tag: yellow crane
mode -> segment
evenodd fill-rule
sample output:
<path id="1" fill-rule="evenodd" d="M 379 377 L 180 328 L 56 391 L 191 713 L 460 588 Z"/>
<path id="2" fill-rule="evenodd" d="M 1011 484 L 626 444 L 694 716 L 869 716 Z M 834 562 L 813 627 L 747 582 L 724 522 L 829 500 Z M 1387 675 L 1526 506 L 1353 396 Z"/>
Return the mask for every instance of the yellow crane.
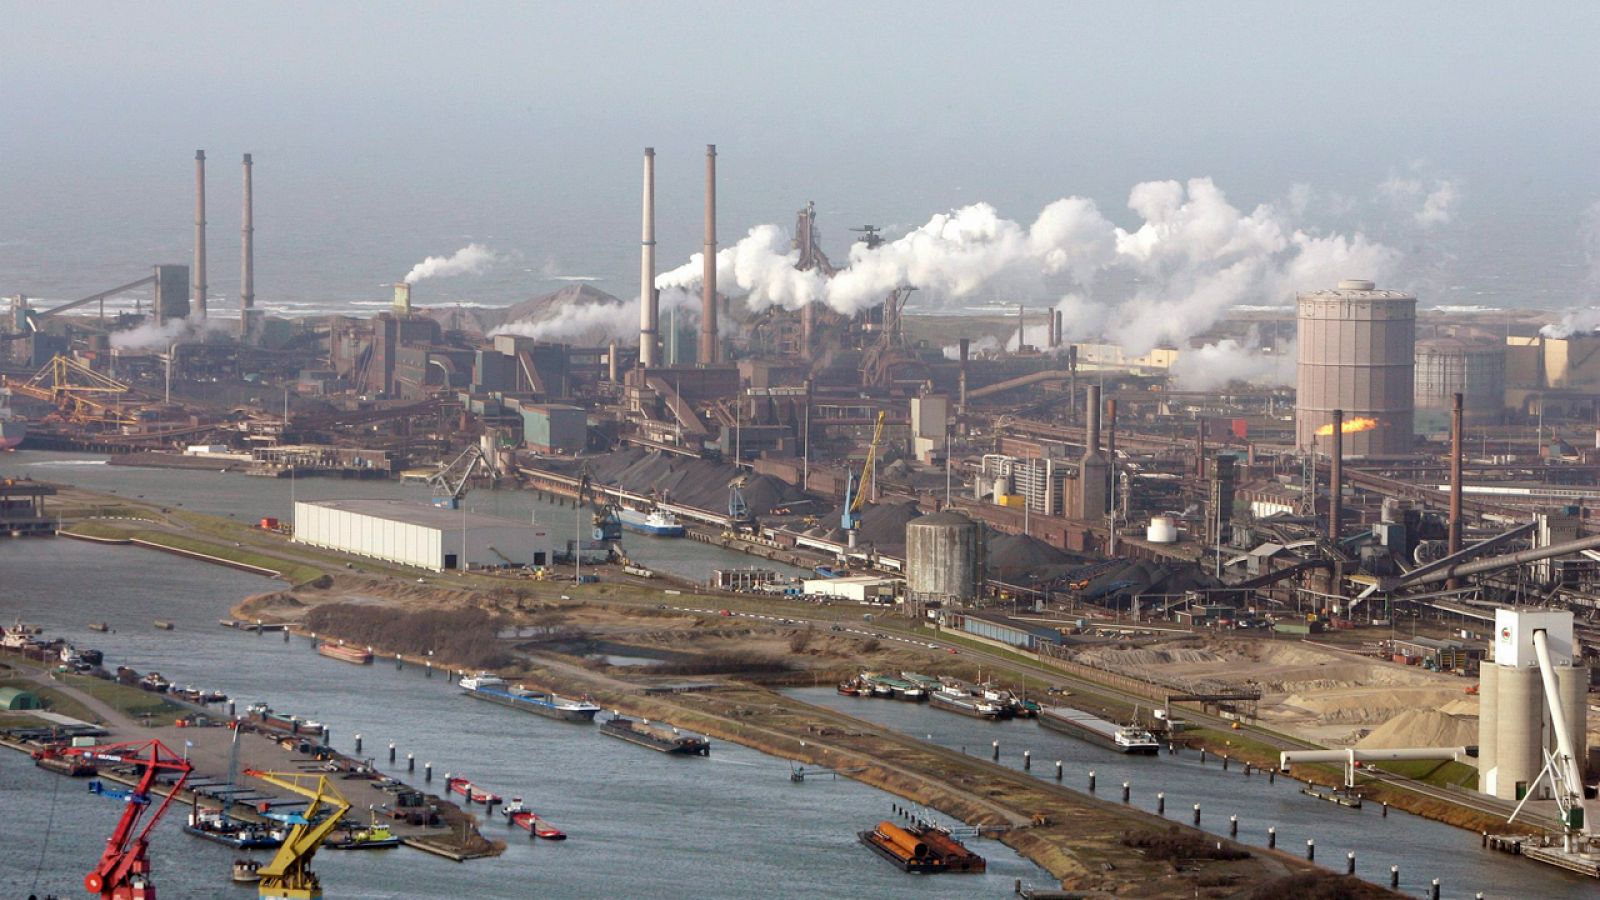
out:
<path id="1" fill-rule="evenodd" d="M 259 868 L 259 896 L 265 900 L 317 900 L 323 896 L 318 878 L 310 869 L 311 860 L 324 839 L 334 830 L 351 806 L 325 775 L 305 773 L 283 773 L 246 769 L 245 774 L 307 798 L 309 802 L 303 813 L 266 815 L 291 825 L 288 835 L 270 863 Z"/>
<path id="2" fill-rule="evenodd" d="M 874 432 L 866 454 L 861 475 L 854 485 L 854 491 L 852 497 L 852 487 L 847 478 L 846 495 L 846 507 L 842 524 L 846 531 L 853 532 L 859 525 L 861 512 L 866 498 L 868 476 L 873 472 L 876 456 L 883 434 L 886 416 L 885 411 L 880 411 L 877 416 Z M 877 487 L 874 478 L 873 489 Z"/>

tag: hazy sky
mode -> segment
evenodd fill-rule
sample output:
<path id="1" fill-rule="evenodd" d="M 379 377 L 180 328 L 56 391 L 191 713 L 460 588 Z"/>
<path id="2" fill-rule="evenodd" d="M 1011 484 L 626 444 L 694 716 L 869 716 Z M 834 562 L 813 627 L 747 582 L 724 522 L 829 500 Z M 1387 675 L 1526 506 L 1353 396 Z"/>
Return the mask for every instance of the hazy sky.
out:
<path id="1" fill-rule="evenodd" d="M 92 3 L 0 2 L 0 241 L 33 240 L 38 272 L 19 272 L 17 255 L 0 255 L 0 292 L 83 261 L 54 243 L 87 233 L 136 259 L 187 246 L 189 165 L 199 146 L 214 160 L 212 222 L 236 229 L 238 152 L 256 153 L 265 284 L 291 245 L 284 232 L 327 234 L 364 284 L 395 277 L 423 252 L 448 252 L 459 234 L 497 238 L 531 260 L 624 276 L 637 249 L 638 151 L 658 147 L 663 268 L 695 247 L 703 144 L 719 144 L 723 233 L 768 221 L 790 226 L 795 207 L 815 198 L 836 256 L 847 224 L 915 225 L 939 210 L 982 199 L 1023 221 L 1066 194 L 1093 196 L 1112 219 L 1128 220 L 1127 189 L 1141 180 L 1211 176 L 1242 209 L 1282 197 L 1296 183 L 1363 197 L 1396 173 L 1450 181 L 1458 194 L 1456 228 L 1481 228 L 1493 247 L 1517 241 L 1576 255 L 1579 213 L 1600 198 L 1600 126 L 1593 92 L 1600 79 L 1600 5 L 1581 3 L 731 3 Z"/>

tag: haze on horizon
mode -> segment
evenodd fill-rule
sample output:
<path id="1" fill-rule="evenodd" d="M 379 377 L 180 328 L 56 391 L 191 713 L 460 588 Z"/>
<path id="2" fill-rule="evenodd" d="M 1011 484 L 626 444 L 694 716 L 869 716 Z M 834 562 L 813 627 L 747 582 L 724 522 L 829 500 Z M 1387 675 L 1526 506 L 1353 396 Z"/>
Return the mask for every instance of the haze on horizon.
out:
<path id="1" fill-rule="evenodd" d="M 420 260 L 479 240 L 515 261 L 483 277 L 439 280 L 435 298 L 506 303 L 550 288 L 552 275 L 589 275 L 618 296 L 636 292 L 639 148 L 657 147 L 661 269 L 673 268 L 698 248 L 703 144 L 719 145 L 719 230 L 724 247 L 761 222 L 792 228 L 794 208 L 816 199 L 828 253 L 843 258 L 850 227 L 870 223 L 901 234 L 940 212 L 982 200 L 1023 224 L 1056 198 L 1084 195 L 1120 227 L 1138 227 L 1128 194 L 1141 181 L 1210 177 L 1239 211 L 1276 203 L 1318 227 L 1363 232 L 1407 254 L 1406 278 L 1442 302 L 1469 302 L 1478 291 L 1510 306 L 1594 302 L 1582 218 L 1600 196 L 1593 84 L 1600 82 L 1600 9 L 1587 5 L 1391 4 L 1012 4 L 981 12 L 957 3 L 810 4 L 802 12 L 738 3 L 612 4 L 40 4 L 5 2 L 0 54 L 0 292 L 63 298 L 106 286 L 105 277 L 189 254 L 192 151 L 208 150 L 212 292 L 235 294 L 238 153 L 256 154 L 258 287 L 263 298 L 373 298 Z"/>

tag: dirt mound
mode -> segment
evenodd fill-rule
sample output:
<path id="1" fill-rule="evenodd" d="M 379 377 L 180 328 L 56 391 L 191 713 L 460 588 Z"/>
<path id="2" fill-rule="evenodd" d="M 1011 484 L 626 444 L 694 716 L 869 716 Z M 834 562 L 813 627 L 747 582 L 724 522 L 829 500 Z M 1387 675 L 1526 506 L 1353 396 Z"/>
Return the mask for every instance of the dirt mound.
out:
<path id="1" fill-rule="evenodd" d="M 1324 723 L 1367 725 L 1384 722 L 1404 712 L 1419 710 L 1430 710 L 1457 697 L 1456 692 L 1448 688 L 1378 686 L 1293 694 L 1282 700 L 1283 706 L 1305 713 Z"/>
<path id="2" fill-rule="evenodd" d="M 990 532 L 987 537 L 985 562 L 990 576 L 1007 582 L 1019 582 L 1043 569 L 1071 564 L 1078 558 L 1074 555 L 1031 536 Z"/>
<path id="3" fill-rule="evenodd" d="M 236 618 L 250 620 L 261 619 L 273 622 L 300 618 L 307 606 L 292 594 L 284 591 L 276 591 L 254 595 L 234 606 L 230 612 Z"/>
<path id="4" fill-rule="evenodd" d="M 592 477 L 596 482 L 704 509 L 718 510 L 728 508 L 729 485 L 745 474 L 735 466 L 711 460 L 696 459 L 637 448 L 630 448 L 586 459 Z M 804 498 L 798 488 L 772 476 L 753 475 L 746 477 L 740 491 L 752 513 L 758 516 L 767 515 L 772 508 Z"/>
<path id="5" fill-rule="evenodd" d="M 1478 717 L 1480 708 L 1477 698 L 1462 698 L 1445 704 L 1439 707 L 1438 711 L 1448 715 Z"/>
<path id="6" fill-rule="evenodd" d="M 1202 664 L 1218 662 L 1219 658 L 1210 650 L 1188 647 L 1131 649 L 1111 648 L 1092 649 L 1079 654 L 1078 659 L 1110 668 L 1135 668 L 1159 665 L 1182 664 Z"/>
<path id="7" fill-rule="evenodd" d="M 1476 744 L 1478 739 L 1478 721 L 1476 717 L 1457 716 L 1430 709 L 1409 709 L 1390 718 L 1357 743 L 1361 748 L 1407 748 L 1454 747 Z"/>

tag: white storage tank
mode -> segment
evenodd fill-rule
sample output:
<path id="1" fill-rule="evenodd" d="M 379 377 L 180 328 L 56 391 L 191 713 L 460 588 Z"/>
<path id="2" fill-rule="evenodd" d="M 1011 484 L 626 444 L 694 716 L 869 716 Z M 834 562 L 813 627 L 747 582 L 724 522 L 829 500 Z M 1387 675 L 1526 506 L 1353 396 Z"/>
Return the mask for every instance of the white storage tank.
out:
<path id="1" fill-rule="evenodd" d="M 1412 451 L 1413 439 L 1416 297 L 1402 292 L 1377 289 L 1370 280 L 1345 280 L 1335 289 L 1300 293 L 1297 300 L 1298 341 L 1296 447 L 1328 452 L 1327 444 L 1317 445 L 1317 431 L 1331 424 L 1331 412 L 1342 409 L 1346 423 L 1343 450 L 1348 457 L 1404 455 Z"/>
<path id="2" fill-rule="evenodd" d="M 1177 539 L 1177 529 L 1174 520 L 1168 516 L 1156 516 L 1151 519 L 1147 529 L 1146 540 L 1152 543 L 1175 543 Z"/>
<path id="3" fill-rule="evenodd" d="M 914 602 L 933 602 L 957 604 L 972 603 L 979 595 L 983 580 L 983 544 L 980 526 L 961 512 L 948 510 L 912 519 L 906 526 L 907 593 Z"/>

